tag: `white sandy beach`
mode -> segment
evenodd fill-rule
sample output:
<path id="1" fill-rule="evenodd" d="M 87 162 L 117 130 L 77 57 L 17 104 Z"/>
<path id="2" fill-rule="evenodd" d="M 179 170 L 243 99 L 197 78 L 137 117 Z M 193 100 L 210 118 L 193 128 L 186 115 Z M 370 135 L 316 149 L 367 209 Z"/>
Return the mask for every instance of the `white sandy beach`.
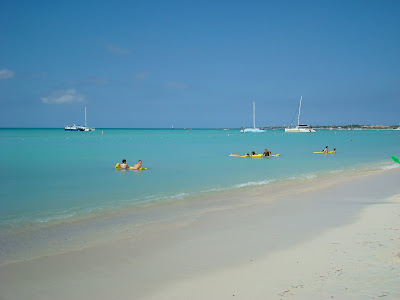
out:
<path id="1" fill-rule="evenodd" d="M 174 222 L 152 226 L 141 239 L 125 238 L 78 250 L 7 264 L 0 266 L 0 299 L 239 299 L 400 299 L 400 187 L 399 183 L 400 168 L 390 170 L 369 172 L 337 179 L 333 178 L 313 179 L 287 186 L 285 191 L 275 191 L 268 193 L 261 189 L 254 189 L 239 193 L 243 205 L 233 205 L 207 211 L 187 220 L 182 215 Z"/>

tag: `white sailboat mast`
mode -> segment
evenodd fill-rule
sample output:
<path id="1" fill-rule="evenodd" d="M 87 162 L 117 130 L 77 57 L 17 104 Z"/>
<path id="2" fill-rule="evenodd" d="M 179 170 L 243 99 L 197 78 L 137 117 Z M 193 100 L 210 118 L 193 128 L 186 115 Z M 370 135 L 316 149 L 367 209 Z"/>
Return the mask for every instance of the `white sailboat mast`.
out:
<path id="1" fill-rule="evenodd" d="M 255 103 L 253 100 L 253 127 L 255 130 Z"/>
<path id="2" fill-rule="evenodd" d="M 300 124 L 300 120 L 299 122 L 300 118 L 301 105 L 302 101 L 302 96 L 301 96 L 299 108 L 298 121 L 298 128 Z"/>
<path id="3" fill-rule="evenodd" d="M 86 109 L 86 105 L 85 107 L 85 129 L 87 126 L 87 122 Z"/>

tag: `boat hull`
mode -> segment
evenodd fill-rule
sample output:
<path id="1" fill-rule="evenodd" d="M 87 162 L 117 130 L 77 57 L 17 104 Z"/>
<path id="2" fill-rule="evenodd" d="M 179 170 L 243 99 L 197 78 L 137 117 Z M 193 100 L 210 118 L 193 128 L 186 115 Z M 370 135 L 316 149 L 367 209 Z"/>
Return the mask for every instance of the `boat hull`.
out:
<path id="1" fill-rule="evenodd" d="M 71 129 L 65 128 L 65 131 L 80 131 L 77 129 Z"/>
<path id="2" fill-rule="evenodd" d="M 267 131 L 262 129 L 256 128 L 244 128 L 246 129 L 242 129 L 241 132 L 246 133 L 263 133 Z"/>
<path id="3" fill-rule="evenodd" d="M 65 131 L 95 131 L 95 128 L 91 128 L 82 126 L 67 126 L 63 129 L 65 129 Z"/>
<path id="4" fill-rule="evenodd" d="M 317 132 L 314 129 L 310 128 L 299 128 L 295 127 L 297 128 L 285 128 L 285 132 L 302 133 L 310 133 Z"/>
<path id="5" fill-rule="evenodd" d="M 71 126 L 65 126 L 65 131 L 80 131 L 80 127 L 75 125 Z"/>

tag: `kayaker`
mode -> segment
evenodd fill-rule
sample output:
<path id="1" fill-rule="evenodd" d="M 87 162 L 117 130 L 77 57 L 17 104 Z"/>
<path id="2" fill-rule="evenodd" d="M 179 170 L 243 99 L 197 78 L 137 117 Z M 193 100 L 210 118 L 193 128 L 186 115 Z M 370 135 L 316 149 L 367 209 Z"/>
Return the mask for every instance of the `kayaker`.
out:
<path id="1" fill-rule="evenodd" d="M 138 170 L 144 167 L 142 165 L 142 160 L 139 160 L 138 163 L 133 166 L 133 167 L 134 170 Z"/>
<path id="2" fill-rule="evenodd" d="M 122 162 L 122 164 L 120 164 L 121 169 L 127 169 L 129 167 L 126 163 L 126 159 L 123 159 Z"/>
<path id="3" fill-rule="evenodd" d="M 264 156 L 267 157 L 265 156 L 270 156 L 271 152 L 272 151 L 268 151 L 266 148 L 263 154 L 263 156 Z"/>

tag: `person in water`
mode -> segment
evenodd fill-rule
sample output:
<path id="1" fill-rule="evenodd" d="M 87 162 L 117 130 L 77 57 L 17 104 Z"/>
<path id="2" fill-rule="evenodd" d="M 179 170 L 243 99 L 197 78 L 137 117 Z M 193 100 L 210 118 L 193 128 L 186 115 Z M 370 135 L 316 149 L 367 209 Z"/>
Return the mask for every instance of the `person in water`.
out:
<path id="1" fill-rule="evenodd" d="M 267 157 L 265 156 L 270 156 L 271 152 L 272 151 L 268 151 L 266 148 L 263 154 L 263 156 L 264 156 Z"/>
<path id="2" fill-rule="evenodd" d="M 328 154 L 328 147 L 327 145 L 323 151 L 324 154 Z"/>
<path id="3" fill-rule="evenodd" d="M 257 155 L 256 154 L 253 150 L 251 154 L 253 157 L 253 155 Z"/>
<path id="4" fill-rule="evenodd" d="M 332 152 L 334 155 L 336 153 L 336 149 L 334 148 Z"/>
<path id="5" fill-rule="evenodd" d="M 138 170 L 144 167 L 142 165 L 142 160 L 139 160 L 138 163 L 133 166 L 133 167 L 134 170 Z"/>
<path id="6" fill-rule="evenodd" d="M 121 164 L 120 165 L 121 169 L 127 169 L 129 167 L 126 163 L 126 159 L 123 159 Z"/>

